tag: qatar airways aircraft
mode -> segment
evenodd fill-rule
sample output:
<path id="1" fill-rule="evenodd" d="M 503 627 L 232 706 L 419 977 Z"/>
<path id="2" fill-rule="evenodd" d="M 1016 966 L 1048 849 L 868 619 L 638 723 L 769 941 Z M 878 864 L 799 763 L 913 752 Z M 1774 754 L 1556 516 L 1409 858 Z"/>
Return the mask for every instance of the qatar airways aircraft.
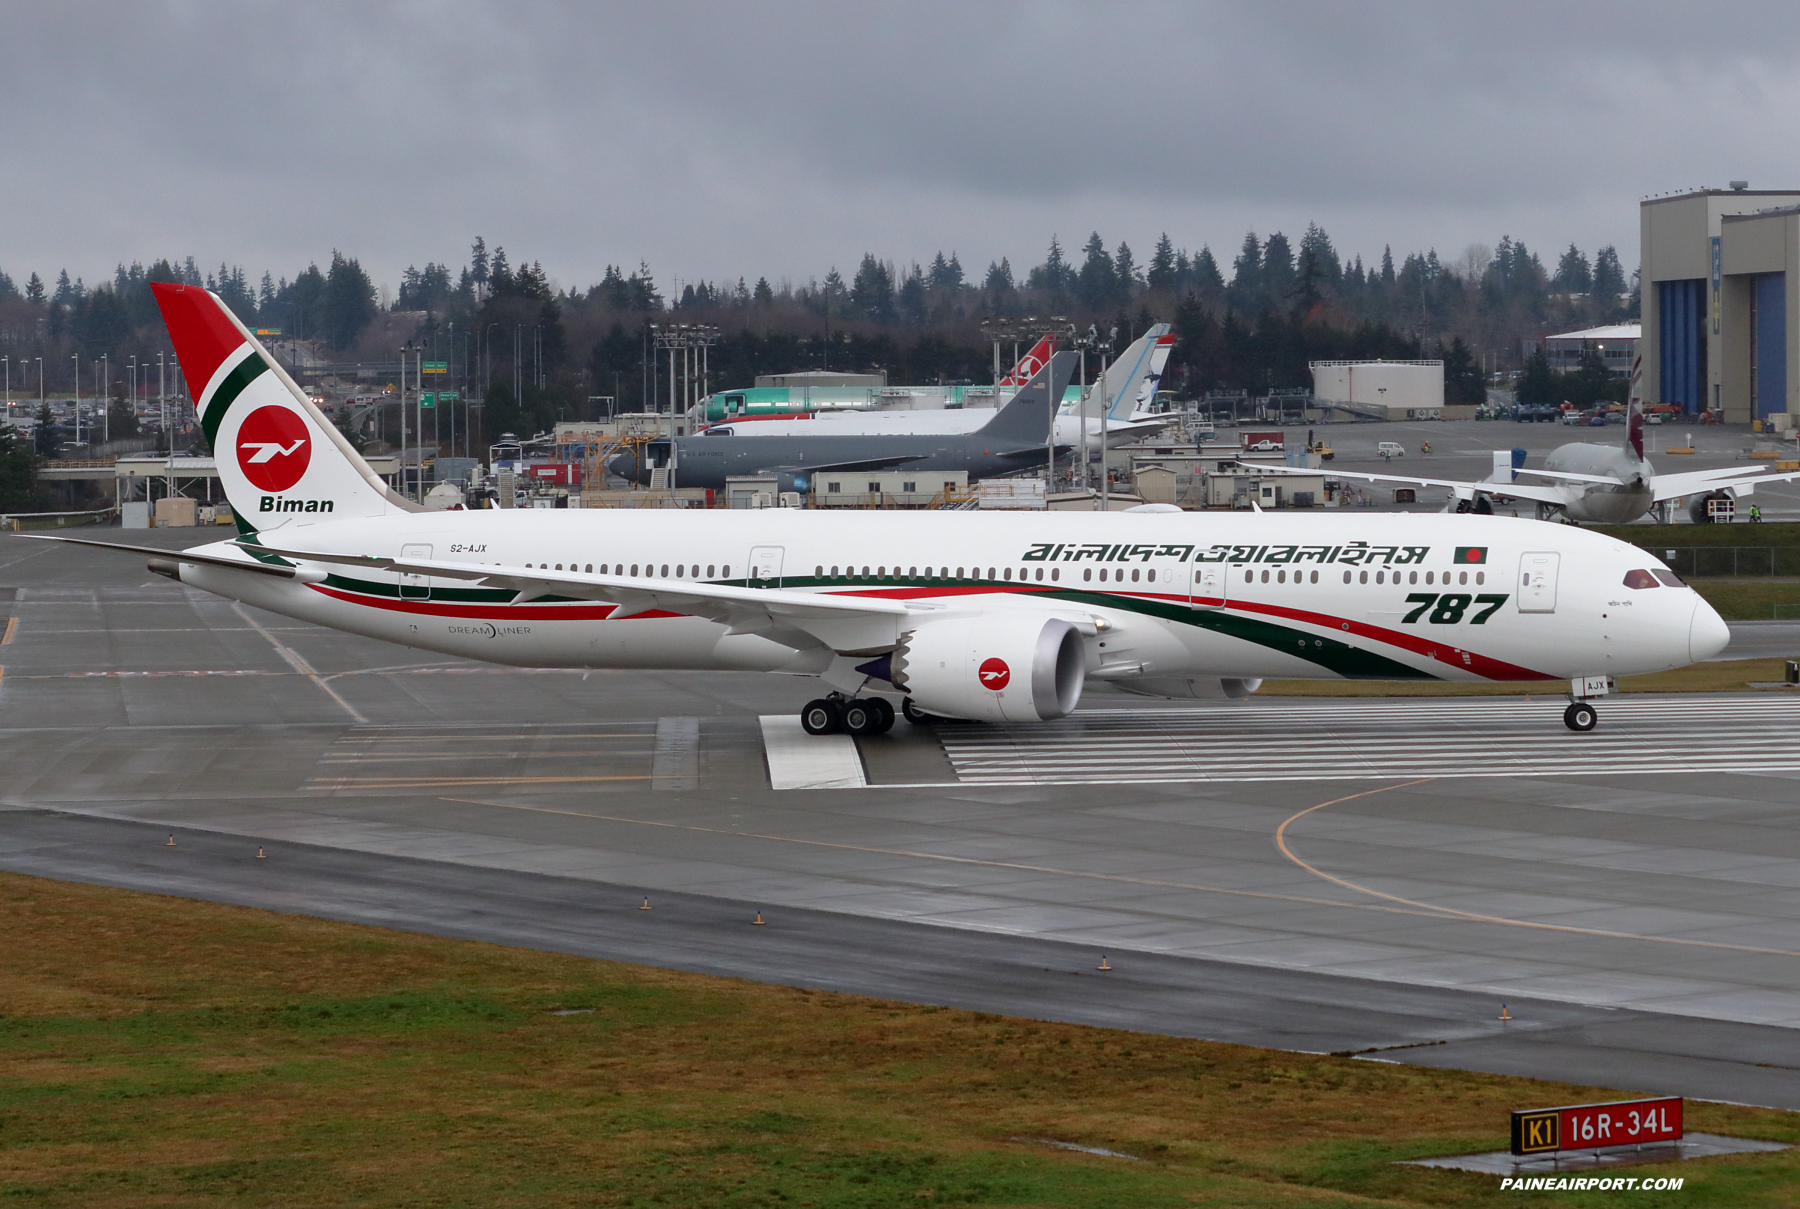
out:
<path id="1" fill-rule="evenodd" d="M 800 709 L 807 731 L 880 732 L 893 722 L 895 693 L 912 721 L 938 716 L 1030 723 L 1069 714 L 1090 678 L 1168 696 L 1193 695 L 1197 681 L 1217 678 L 1240 697 L 1266 677 L 1566 683 L 1569 727 L 1588 731 L 1611 677 L 1677 667 L 1721 651 L 1729 633 L 1713 609 L 1647 552 L 1598 534 L 1525 519 L 1392 514 L 1035 513 L 633 510 L 423 512 L 390 492 L 218 298 L 197 287 L 153 285 L 241 529 L 239 537 L 176 552 L 125 546 L 167 577 L 282 615 L 419 649 L 519 666 L 764 671 L 817 678 L 829 689 Z"/>

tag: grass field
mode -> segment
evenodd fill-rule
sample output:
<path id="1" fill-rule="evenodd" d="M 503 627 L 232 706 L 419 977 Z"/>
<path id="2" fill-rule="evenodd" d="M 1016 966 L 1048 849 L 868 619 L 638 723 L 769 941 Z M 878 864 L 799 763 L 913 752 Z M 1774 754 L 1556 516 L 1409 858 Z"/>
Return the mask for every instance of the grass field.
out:
<path id="1" fill-rule="evenodd" d="M 0 874 L 0 1202 L 18 1206 L 403 1205 L 460 1206 L 1305 1206 L 1513 1204 L 1491 1176 L 1394 1166 L 1397 1159 L 1503 1148 L 1509 1108 L 1606 1097 L 1595 1089 L 1075 1027 L 697 976 Z M 1727 1206 L 1791 1205 L 1800 1182 L 1800 1151 L 1696 1161 L 1656 1170 L 1686 1178 L 1680 1194 L 1632 1193 L 1633 1203 Z M 1689 1129 L 1800 1141 L 1800 1117 L 1771 1111 L 1692 1103 Z M 1051 1149 L 1043 1138 L 1136 1155 L 1123 1159 Z M 1558 1203 L 1601 1203 L 1597 1194 L 1561 1194 Z"/>

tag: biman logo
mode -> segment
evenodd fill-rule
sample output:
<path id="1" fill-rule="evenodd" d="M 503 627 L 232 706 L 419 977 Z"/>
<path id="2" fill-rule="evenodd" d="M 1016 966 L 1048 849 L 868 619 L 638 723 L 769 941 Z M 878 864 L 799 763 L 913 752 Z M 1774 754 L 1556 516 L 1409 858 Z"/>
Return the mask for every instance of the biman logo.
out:
<path id="1" fill-rule="evenodd" d="M 978 673 L 980 682 L 984 687 L 996 691 L 1004 690 L 1010 679 L 1010 669 L 1004 661 L 996 657 L 990 657 L 979 666 Z"/>
<path id="2" fill-rule="evenodd" d="M 271 405 L 259 408 L 246 417 L 238 430 L 236 455 L 239 467 L 251 484 L 263 492 L 282 492 L 292 488 L 304 475 L 309 465 L 311 440 L 305 423 L 299 415 L 282 406 Z"/>
<path id="3" fill-rule="evenodd" d="M 1454 561 L 1460 565 L 1484 564 L 1486 560 L 1487 547 L 1456 547 L 1454 553 Z"/>

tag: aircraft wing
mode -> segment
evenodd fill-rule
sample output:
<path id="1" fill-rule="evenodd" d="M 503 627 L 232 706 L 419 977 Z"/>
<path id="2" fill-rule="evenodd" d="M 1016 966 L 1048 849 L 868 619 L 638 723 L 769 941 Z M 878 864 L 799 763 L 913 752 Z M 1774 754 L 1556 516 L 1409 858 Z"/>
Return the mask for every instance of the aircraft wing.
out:
<path id="1" fill-rule="evenodd" d="M 1541 469 L 1532 469 L 1520 467 L 1513 473 L 1530 475 L 1574 482 L 1603 484 L 1615 486 L 1621 484 L 1617 477 Z"/>
<path id="2" fill-rule="evenodd" d="M 239 540 L 239 545 L 304 562 L 317 562 L 438 578 L 463 580 L 516 591 L 512 604 L 523 604 L 547 596 L 603 601 L 619 606 L 607 620 L 620 620 L 655 610 L 703 617 L 729 626 L 731 634 L 759 634 L 797 649 L 825 646 L 840 653 L 871 653 L 893 648 L 908 617 L 943 608 L 935 603 L 608 575 L 484 564 L 296 550 Z"/>
<path id="3" fill-rule="evenodd" d="M 1451 490 L 1459 499 L 1471 499 L 1478 493 L 1561 505 L 1572 499 L 1572 489 L 1560 486 L 1543 486 L 1524 484 L 1445 480 L 1400 475 L 1270 466 L 1257 463 L 1240 463 L 1256 474 L 1269 473 L 1358 479 L 1373 482 L 1392 482 L 1406 485 L 1441 487 Z"/>
<path id="4" fill-rule="evenodd" d="M 174 563 L 215 566 L 261 574 L 281 578 L 307 580 L 308 576 L 299 568 L 244 559 L 153 547 L 148 547 L 73 537 L 37 534 L 19 534 L 25 539 L 64 542 L 144 555 Z"/>
<path id="5" fill-rule="evenodd" d="M 1655 475 L 1651 482 L 1655 501 L 1678 498 L 1685 495 L 1724 489 L 1732 489 L 1747 494 L 1757 486 L 1800 479 L 1800 473 L 1764 474 L 1755 470 L 1723 468 L 1714 470 Z"/>

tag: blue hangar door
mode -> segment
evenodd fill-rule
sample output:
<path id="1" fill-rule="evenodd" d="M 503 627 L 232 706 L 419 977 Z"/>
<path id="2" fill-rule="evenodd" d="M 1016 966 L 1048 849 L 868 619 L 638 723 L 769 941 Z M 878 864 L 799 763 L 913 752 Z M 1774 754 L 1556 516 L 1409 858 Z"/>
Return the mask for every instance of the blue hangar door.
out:
<path id="1" fill-rule="evenodd" d="M 1751 336 L 1753 415 L 1760 420 L 1787 410 L 1787 329 L 1785 272 L 1757 274 L 1753 282 Z"/>

